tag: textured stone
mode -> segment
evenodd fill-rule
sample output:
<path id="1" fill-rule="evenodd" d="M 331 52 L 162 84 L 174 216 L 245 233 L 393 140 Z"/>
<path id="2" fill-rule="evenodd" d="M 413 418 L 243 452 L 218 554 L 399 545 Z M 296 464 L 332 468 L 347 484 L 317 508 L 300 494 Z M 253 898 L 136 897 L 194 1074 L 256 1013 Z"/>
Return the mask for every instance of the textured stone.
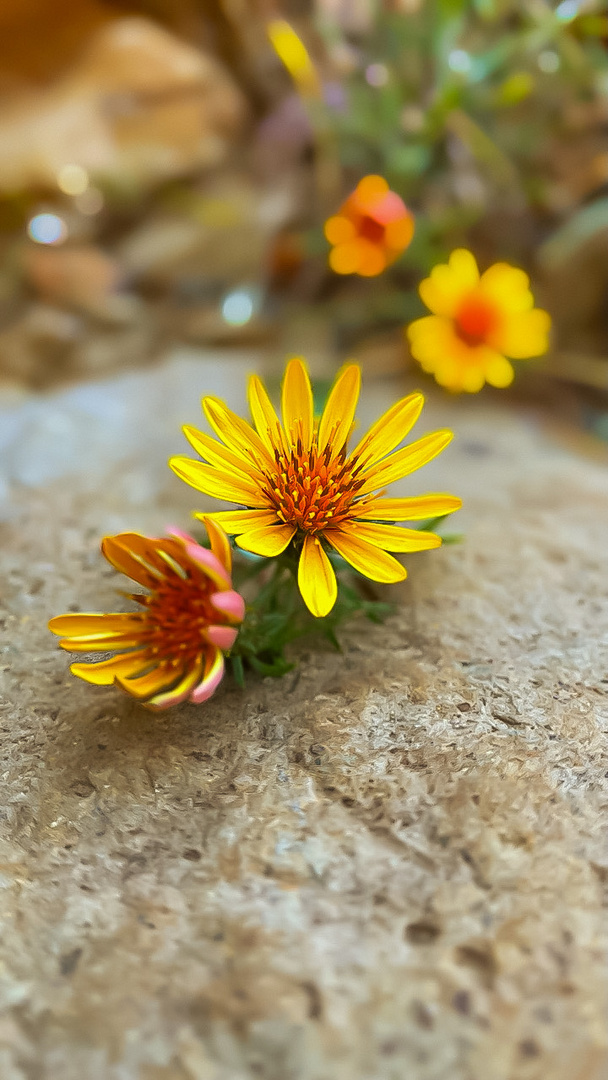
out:
<path id="1" fill-rule="evenodd" d="M 308 644 L 299 651 L 299 668 L 280 682 L 252 680 L 244 694 L 226 684 L 208 704 L 153 716 L 112 689 L 97 690 L 74 680 L 44 623 L 60 610 L 108 610 L 121 583 L 97 553 L 100 534 L 127 527 L 155 531 L 205 502 L 169 476 L 160 459 L 182 445 L 177 419 L 197 422 L 199 391 L 223 392 L 240 408 L 245 361 L 180 356 L 154 370 L 87 389 L 85 421 L 76 422 L 86 388 L 14 406 L 3 458 L 11 498 L 1 533 L 2 629 L 0 724 L 3 746 L 0 890 L 0 1075 L 8 1080 L 487 1080 L 604 1080 L 607 1074 L 606 951 L 608 670 L 606 666 L 608 485 L 605 466 L 562 448 L 531 420 L 488 397 L 468 401 L 433 398 L 421 431 L 450 422 L 460 437 L 440 461 L 402 485 L 402 490 L 450 489 L 465 496 L 465 544 L 409 558 L 410 579 L 396 590 L 399 612 L 383 627 L 354 625 L 344 634 L 342 655 Z M 62 433 L 40 440 L 35 411 L 68 426 L 70 455 L 57 452 Z M 374 383 L 366 396 L 368 419 L 403 389 Z"/>

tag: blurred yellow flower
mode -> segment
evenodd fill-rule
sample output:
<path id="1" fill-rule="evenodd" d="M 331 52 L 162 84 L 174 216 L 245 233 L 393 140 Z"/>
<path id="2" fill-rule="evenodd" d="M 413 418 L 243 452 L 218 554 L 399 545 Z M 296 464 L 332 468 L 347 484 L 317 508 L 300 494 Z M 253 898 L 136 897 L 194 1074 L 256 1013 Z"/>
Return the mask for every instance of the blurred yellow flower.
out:
<path id="1" fill-rule="evenodd" d="M 370 175 L 363 178 L 335 215 L 329 218 L 325 225 L 325 237 L 334 246 L 329 256 L 330 267 L 338 274 L 357 274 L 370 277 L 379 275 L 407 248 L 412 239 L 414 231 L 414 218 L 399 196 L 390 190 L 387 181 L 381 176 Z"/>
<path id="2" fill-rule="evenodd" d="M 535 307 L 528 276 L 524 271 L 504 263 L 497 263 L 480 275 L 474 255 L 466 249 L 456 249 L 450 256 L 448 264 L 437 265 L 419 287 L 420 297 L 433 314 L 410 323 L 407 331 L 412 355 L 439 384 L 452 391 L 478 392 L 486 382 L 496 387 L 506 387 L 513 381 L 514 371 L 509 359 L 526 359 L 539 356 L 547 351 L 551 320 L 548 312 Z"/>
<path id="3" fill-rule="evenodd" d="M 383 498 L 386 486 L 425 465 L 444 449 L 453 436 L 449 430 L 436 431 L 403 448 L 397 449 L 418 419 L 425 399 L 417 392 L 399 401 L 375 423 L 350 452 L 347 448 L 359 395 L 361 369 L 355 364 L 346 365 L 336 380 L 320 420 L 314 420 L 311 384 L 302 360 L 290 360 L 282 384 L 282 424 L 258 376 L 250 376 L 249 403 L 255 428 L 232 412 L 218 398 L 203 398 L 205 416 L 221 442 L 189 426 L 183 431 L 204 462 L 182 457 L 171 458 L 170 465 L 179 477 L 201 492 L 245 507 L 206 515 L 232 534 L 241 548 L 266 557 L 278 556 L 291 545 L 298 562 L 298 587 L 311 613 L 319 618 L 331 612 L 337 597 L 337 579 L 327 551 L 332 548 L 356 570 L 374 581 L 389 583 L 405 579 L 407 570 L 389 552 L 413 552 L 440 546 L 441 538 L 431 532 L 401 527 L 394 523 L 428 519 L 459 509 L 461 500 L 443 492 L 405 498 Z"/>

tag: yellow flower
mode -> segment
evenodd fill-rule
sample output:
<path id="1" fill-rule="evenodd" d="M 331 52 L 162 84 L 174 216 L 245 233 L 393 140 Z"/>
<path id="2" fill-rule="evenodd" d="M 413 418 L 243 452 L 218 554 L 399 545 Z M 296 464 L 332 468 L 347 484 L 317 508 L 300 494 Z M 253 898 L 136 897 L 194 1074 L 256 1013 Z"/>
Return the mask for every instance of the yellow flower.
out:
<path id="1" fill-rule="evenodd" d="M 325 547 L 330 546 L 359 572 L 378 582 L 395 582 L 406 578 L 405 568 L 388 552 L 410 552 L 440 546 L 441 539 L 433 533 L 395 526 L 395 522 L 419 520 L 456 511 L 462 502 L 445 493 L 394 499 L 382 498 L 384 486 L 427 464 L 451 441 L 451 431 L 437 431 L 393 453 L 416 422 L 425 399 L 417 392 L 401 400 L 383 415 L 350 453 L 346 450 L 360 390 L 360 369 L 355 363 L 345 367 L 337 378 L 319 422 L 314 421 L 311 386 L 305 365 L 295 358 L 287 366 L 282 388 L 282 424 L 279 420 L 260 379 L 253 374 L 249 386 L 249 402 L 255 429 L 214 397 L 203 398 L 204 413 L 221 442 L 188 426 L 183 432 L 204 462 L 176 456 L 169 463 L 180 479 L 208 495 L 244 505 L 245 509 L 210 514 L 228 533 L 236 535 L 239 547 L 264 556 L 279 556 L 291 543 L 299 556 L 298 583 L 304 601 L 314 616 L 326 616 L 338 597 L 336 577 Z"/>
<path id="2" fill-rule="evenodd" d="M 534 299 L 529 287 L 529 278 L 523 270 L 501 263 L 494 264 L 480 276 L 474 254 L 464 249 L 458 249 L 451 253 L 448 264 L 437 265 L 419 287 L 420 297 L 433 314 L 415 321 L 407 329 L 411 352 L 426 372 L 432 373 L 439 384 L 453 391 L 478 392 L 486 382 L 496 387 L 507 387 L 513 379 L 514 371 L 509 359 L 525 359 L 538 356 L 547 351 L 551 319 L 547 312 L 534 306 Z"/>
<path id="3" fill-rule="evenodd" d="M 153 539 L 134 533 L 104 537 L 101 551 L 115 568 L 150 590 L 148 594 L 131 594 L 131 598 L 145 609 L 139 612 L 104 614 L 85 613 L 60 615 L 49 622 L 49 630 L 63 637 L 59 645 L 71 652 L 116 652 L 117 656 L 91 663 L 73 663 L 70 672 L 86 681 L 98 685 L 118 684 L 129 694 L 153 710 L 164 709 L 186 700 L 199 703 L 211 697 L 224 675 L 224 650 L 231 649 L 237 634 L 237 626 L 244 617 L 244 601 L 231 585 L 231 549 L 225 533 L 215 522 L 205 521 L 211 544 L 210 552 L 180 530 L 173 530 L 167 538 Z"/>

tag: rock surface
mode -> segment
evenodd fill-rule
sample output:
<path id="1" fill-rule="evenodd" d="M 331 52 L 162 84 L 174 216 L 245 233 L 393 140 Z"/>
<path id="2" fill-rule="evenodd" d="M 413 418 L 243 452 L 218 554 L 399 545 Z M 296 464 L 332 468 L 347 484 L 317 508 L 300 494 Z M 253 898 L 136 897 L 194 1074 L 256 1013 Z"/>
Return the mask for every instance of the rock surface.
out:
<path id="1" fill-rule="evenodd" d="M 78 683 L 44 625 L 50 616 L 68 609 L 112 610 L 119 581 L 97 553 L 100 534 L 129 527 L 156 532 L 204 502 L 168 474 L 163 459 L 183 446 L 178 423 L 199 421 L 198 398 L 203 389 L 223 394 L 242 409 L 242 376 L 252 360 L 178 355 L 152 371 L 3 406 L 1 419 L 5 498 L 1 536 L 2 643 L 0 725 L 3 743 L 0 876 L 0 1076 L 5 1080 L 502 1080 L 603 1080 L 607 1075 L 606 952 L 608 668 L 606 664 L 608 487 L 605 465 L 563 449 L 533 421 L 488 397 L 471 401 L 431 400 L 419 430 L 452 425 L 459 437 L 443 458 L 402 485 L 402 491 L 451 490 L 465 497 L 465 544 L 409 558 L 410 578 L 398 591 L 399 611 L 384 627 L 354 626 L 344 635 L 342 655 L 302 648 L 298 671 L 279 682 L 252 681 L 244 694 L 226 685 L 206 706 L 153 716 L 118 693 Z M 365 410 L 370 420 L 404 388 L 396 384 L 368 386 Z"/>

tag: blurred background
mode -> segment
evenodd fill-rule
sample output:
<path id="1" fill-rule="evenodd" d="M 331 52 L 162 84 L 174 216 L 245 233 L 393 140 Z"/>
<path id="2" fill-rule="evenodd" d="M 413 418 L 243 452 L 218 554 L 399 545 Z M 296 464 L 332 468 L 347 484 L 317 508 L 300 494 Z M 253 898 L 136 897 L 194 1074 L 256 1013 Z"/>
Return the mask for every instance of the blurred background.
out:
<path id="1" fill-rule="evenodd" d="M 327 378 L 347 355 L 361 360 L 369 378 L 410 374 L 417 385 L 434 386 L 410 357 L 402 328 L 424 312 L 416 286 L 455 246 L 469 246 L 483 267 L 501 259 L 527 269 L 537 301 L 551 313 L 554 329 L 549 356 L 520 365 L 510 391 L 483 390 L 487 401 L 505 393 L 540 404 L 588 441 L 608 439 L 608 13 L 600 0 L 146 0 L 3 0 L 0 9 L 0 412 L 0 450 L 15 438 L 15 408 L 35 399 L 42 413 L 58 401 L 48 393 L 160 364 L 168 356 L 207 357 L 215 371 L 256 350 L 261 368 L 279 373 L 287 353 L 306 355 L 315 374 Z M 333 273 L 323 226 L 363 176 L 382 174 L 416 217 L 415 240 L 386 272 L 373 278 Z"/>

